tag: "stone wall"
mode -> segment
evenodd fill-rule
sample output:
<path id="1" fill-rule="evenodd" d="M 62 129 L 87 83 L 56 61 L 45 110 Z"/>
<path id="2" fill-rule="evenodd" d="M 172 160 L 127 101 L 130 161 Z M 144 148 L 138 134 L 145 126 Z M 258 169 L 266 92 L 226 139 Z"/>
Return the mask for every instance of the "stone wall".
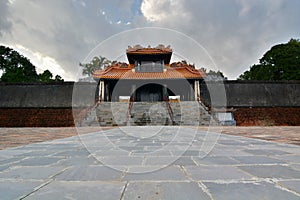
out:
<path id="1" fill-rule="evenodd" d="M 22 83 L 18 84 L 0 83 L 0 127 L 63 127 L 74 126 L 74 121 L 73 116 L 79 116 L 82 110 L 94 105 L 95 101 L 96 88 L 96 83 L 83 83 L 65 82 L 63 83 Z"/>
<path id="2" fill-rule="evenodd" d="M 277 125 L 300 125 L 300 81 L 282 81 L 278 82 L 270 81 L 226 81 L 222 82 L 203 82 L 201 85 L 201 94 L 203 103 L 209 107 L 215 108 L 222 107 L 233 108 L 236 122 L 238 126 L 251 126 L 258 125 L 256 126 Z"/>
<path id="3" fill-rule="evenodd" d="M 202 101 L 207 105 L 215 107 L 223 106 L 225 104 L 221 101 L 225 98 L 226 102 L 225 103 L 227 107 L 300 107 L 300 81 L 282 81 L 278 82 L 272 81 L 225 81 L 223 82 L 203 82 L 201 85 L 201 91 Z M 210 105 L 213 99 L 213 105 Z M 224 98 L 224 94 L 226 95 Z"/>
<path id="4" fill-rule="evenodd" d="M 43 126 L 74 126 L 74 121 L 72 111 L 72 104 L 76 114 L 80 113 L 85 109 L 94 105 L 97 86 L 96 83 L 82 83 L 67 82 L 63 83 L 50 83 L 14 84 L 0 83 L 0 127 L 4 127 Z M 237 125 L 300 125 L 300 82 L 291 81 L 275 82 L 245 81 L 225 81 L 224 84 L 213 82 L 202 82 L 201 89 L 202 100 L 207 106 L 211 106 L 211 95 L 213 98 L 213 104 L 215 107 L 222 106 L 222 100 L 226 96 L 225 103 L 226 107 L 233 108 Z"/>
<path id="5" fill-rule="evenodd" d="M 96 83 L 83 83 L 66 82 L 62 83 L 22 83 L 18 84 L 6 83 L 0 83 L 0 108 L 71 108 L 73 103 L 73 107 L 85 107 L 92 106 L 95 101 Z"/>

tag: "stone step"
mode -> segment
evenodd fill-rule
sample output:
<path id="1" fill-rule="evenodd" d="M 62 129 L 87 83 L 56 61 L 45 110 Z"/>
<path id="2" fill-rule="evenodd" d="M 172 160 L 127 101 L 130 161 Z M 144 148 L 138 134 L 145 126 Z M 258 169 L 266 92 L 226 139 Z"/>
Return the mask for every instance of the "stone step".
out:
<path id="1" fill-rule="evenodd" d="M 171 118 L 166 106 L 166 102 L 134 102 L 131 111 L 131 115 L 127 117 L 128 111 L 129 103 L 125 102 L 102 102 L 94 111 L 89 114 L 82 126 L 124 126 L 128 125 L 135 126 L 137 125 L 142 126 L 148 125 L 152 126 L 161 125 L 173 125 Z M 173 112 L 173 118 L 175 125 L 198 125 L 207 126 L 211 124 L 217 124 L 211 117 L 211 116 L 205 109 L 202 105 L 195 101 L 189 101 L 187 102 L 170 102 L 170 106 Z"/>

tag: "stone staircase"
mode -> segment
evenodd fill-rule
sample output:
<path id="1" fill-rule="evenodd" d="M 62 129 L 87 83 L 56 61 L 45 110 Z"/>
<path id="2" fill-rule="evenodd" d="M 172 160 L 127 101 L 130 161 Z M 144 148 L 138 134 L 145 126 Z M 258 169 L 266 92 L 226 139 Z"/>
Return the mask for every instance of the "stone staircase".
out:
<path id="1" fill-rule="evenodd" d="M 166 102 L 134 102 L 132 107 L 131 114 L 129 121 L 129 125 L 146 126 L 144 125 L 155 126 L 162 125 L 160 126 L 167 125 L 172 125 L 172 121 L 166 106 Z"/>
<path id="2" fill-rule="evenodd" d="M 102 126 L 126 126 L 127 124 L 127 115 L 128 111 L 129 103 L 125 102 L 103 102 L 96 108 L 96 112 L 98 119 L 99 125 Z"/>
<path id="3" fill-rule="evenodd" d="M 78 124 L 76 125 L 81 127 L 94 126 L 99 126 L 98 119 L 95 111 L 96 111 L 95 107 L 94 109 L 92 109 L 82 121 L 80 125 Z"/>
<path id="4" fill-rule="evenodd" d="M 211 124 L 209 123 L 217 124 L 208 112 L 209 111 L 206 111 L 204 107 L 196 101 L 184 101 L 180 102 L 170 102 L 170 105 L 173 111 L 174 115 L 174 121 L 176 125 L 184 125 L 189 126 L 187 125 L 196 126 L 208 126 Z"/>
<path id="5" fill-rule="evenodd" d="M 173 113 L 173 122 L 168 110 L 166 102 L 133 102 L 132 107 L 130 114 L 128 113 L 129 103 L 127 102 L 103 102 L 92 110 L 90 112 L 85 119 L 81 124 L 81 126 L 159 126 L 172 125 L 195 126 L 201 126 L 218 125 L 208 112 L 202 105 L 195 101 L 184 101 L 180 102 L 170 102 L 169 104 L 171 109 Z"/>

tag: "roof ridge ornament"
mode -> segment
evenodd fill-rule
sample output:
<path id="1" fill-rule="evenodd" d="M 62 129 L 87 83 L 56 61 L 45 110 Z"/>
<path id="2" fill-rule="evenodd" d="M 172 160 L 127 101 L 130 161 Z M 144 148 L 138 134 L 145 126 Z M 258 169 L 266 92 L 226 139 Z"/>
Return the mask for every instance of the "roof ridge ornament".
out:
<path id="1" fill-rule="evenodd" d="M 146 47 L 141 46 L 140 44 L 137 44 L 133 46 L 133 47 L 129 45 L 126 51 L 127 52 L 132 52 L 147 49 L 159 50 L 168 52 L 172 52 L 171 46 L 170 45 L 166 46 L 162 44 L 160 44 L 155 47 L 151 47 L 151 45 L 149 45 Z"/>

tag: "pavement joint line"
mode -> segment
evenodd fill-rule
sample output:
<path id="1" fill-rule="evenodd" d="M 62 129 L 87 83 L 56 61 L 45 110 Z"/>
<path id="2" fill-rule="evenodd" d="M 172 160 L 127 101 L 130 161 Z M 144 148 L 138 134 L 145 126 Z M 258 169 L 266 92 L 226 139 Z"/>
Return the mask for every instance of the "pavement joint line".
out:
<path id="1" fill-rule="evenodd" d="M 123 180 L 128 173 L 129 172 L 129 168 L 127 166 L 126 170 L 123 171 L 120 177 L 120 180 L 118 181 L 123 181 Z"/>
<path id="2" fill-rule="evenodd" d="M 248 179 L 249 180 L 245 179 L 230 179 L 224 180 L 226 179 L 210 180 L 201 180 L 200 182 L 214 183 L 219 184 L 225 184 L 242 183 L 244 184 L 249 183 L 254 183 L 252 184 L 266 182 L 265 180 L 261 178 L 256 178 L 254 176 L 252 180 Z"/>
<path id="3" fill-rule="evenodd" d="M 201 167 L 201 165 L 200 165 L 194 160 L 195 156 L 192 156 L 190 157 L 193 162 L 194 162 L 196 166 Z M 202 159 L 204 159 L 203 157 Z M 205 164 L 204 166 L 206 166 Z"/>
<path id="4" fill-rule="evenodd" d="M 287 188 L 281 185 L 280 184 L 278 181 L 279 180 L 271 179 L 265 179 L 265 182 L 272 183 L 275 187 L 284 191 L 286 191 L 294 194 L 295 195 L 300 197 L 300 193 L 297 192 L 293 190 Z"/>
<path id="5" fill-rule="evenodd" d="M 188 178 L 190 181 L 194 182 L 196 181 L 192 179 L 189 175 L 184 167 L 185 166 L 179 166 L 179 169 L 182 171 L 186 178 Z"/>
<path id="6" fill-rule="evenodd" d="M 51 179 L 46 182 L 35 188 L 34 189 L 33 191 L 21 197 L 20 196 L 20 200 L 22 200 L 26 198 L 32 194 L 38 191 L 42 188 L 43 188 L 48 185 L 55 180 L 53 179 Z"/>
<path id="7" fill-rule="evenodd" d="M 70 167 L 67 167 L 63 169 L 57 173 L 53 175 L 50 177 L 48 178 L 53 179 L 55 180 L 55 177 L 61 174 L 71 168 L 72 168 L 72 166 L 68 166 Z"/>
<path id="8" fill-rule="evenodd" d="M 197 182 L 199 181 L 183 180 L 150 180 L 144 179 L 146 180 L 131 180 L 127 182 L 132 183 L 186 183 Z M 111 182 L 113 181 L 108 181 Z"/>
<path id="9" fill-rule="evenodd" d="M 123 188 L 120 198 L 120 200 L 122 200 L 124 196 L 126 189 L 129 183 L 128 180 Z"/>
<path id="10" fill-rule="evenodd" d="M 197 183 L 199 187 L 204 193 L 208 195 L 208 196 L 211 200 L 215 200 L 214 199 L 210 191 L 202 181 L 201 181 L 197 182 Z"/>

